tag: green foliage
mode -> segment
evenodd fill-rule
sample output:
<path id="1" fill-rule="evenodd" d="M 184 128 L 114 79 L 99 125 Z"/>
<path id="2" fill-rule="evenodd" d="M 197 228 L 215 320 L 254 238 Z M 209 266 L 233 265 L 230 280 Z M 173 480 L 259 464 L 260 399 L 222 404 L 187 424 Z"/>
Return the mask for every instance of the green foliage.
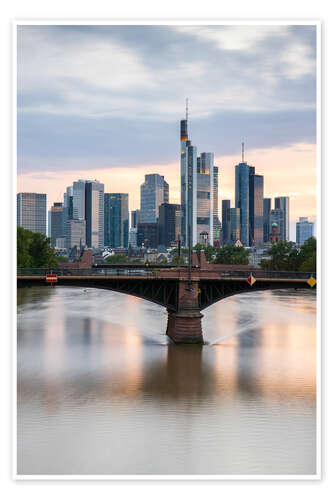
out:
<path id="1" fill-rule="evenodd" d="M 233 245 L 227 245 L 223 247 L 215 249 L 216 255 L 214 263 L 218 264 L 243 265 L 247 265 L 248 263 L 249 250 L 247 250 L 243 247 L 237 247 Z"/>
<path id="2" fill-rule="evenodd" d="M 133 262 L 126 254 L 122 254 L 118 253 L 120 254 L 115 254 L 110 256 L 105 259 L 105 263 L 109 264 L 113 264 L 128 263 Z"/>
<path id="3" fill-rule="evenodd" d="M 216 248 L 210 245 L 206 245 L 197 243 L 193 248 L 194 251 L 196 251 L 199 260 L 200 262 L 200 256 L 201 250 L 204 250 L 205 255 L 207 262 L 215 262 L 215 258 L 217 250 Z"/>
<path id="4" fill-rule="evenodd" d="M 181 265 L 179 266 L 185 265 L 185 256 L 186 255 L 182 254 L 179 256 L 176 254 L 175 256 L 174 254 L 170 262 L 171 265 L 176 266 Z"/>
<path id="5" fill-rule="evenodd" d="M 293 242 L 281 241 L 273 245 L 268 251 L 269 259 L 262 259 L 260 264 L 263 269 L 280 271 L 291 271 L 312 272 L 316 272 L 316 239 L 313 237 L 309 238 L 298 250 Z"/>
<path id="6" fill-rule="evenodd" d="M 41 233 L 32 232 L 21 227 L 17 227 L 17 267 L 58 267 L 58 260 L 54 248 L 50 246 L 50 239 Z"/>

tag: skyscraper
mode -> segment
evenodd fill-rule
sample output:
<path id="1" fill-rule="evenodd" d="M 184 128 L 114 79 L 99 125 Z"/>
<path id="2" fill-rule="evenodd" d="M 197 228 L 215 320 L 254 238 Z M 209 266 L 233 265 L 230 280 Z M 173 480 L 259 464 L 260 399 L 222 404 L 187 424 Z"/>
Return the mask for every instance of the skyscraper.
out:
<path id="1" fill-rule="evenodd" d="M 282 209 L 274 209 L 270 211 L 269 223 L 270 233 L 269 237 L 271 241 L 272 226 L 274 225 L 275 229 L 275 232 L 279 234 L 279 239 L 282 240 L 282 232 L 284 224 L 284 213 Z"/>
<path id="2" fill-rule="evenodd" d="M 280 209 L 283 211 L 284 217 L 282 228 L 281 226 L 280 229 L 281 240 L 285 241 L 289 241 L 289 227 L 290 223 L 289 218 L 289 197 L 276 197 L 275 200 L 275 209 Z"/>
<path id="3" fill-rule="evenodd" d="M 190 225 L 191 237 L 191 243 L 193 247 L 197 242 L 197 148 L 191 145 L 191 141 L 188 138 L 188 120 L 186 116 L 186 120 L 181 120 L 180 125 L 181 155 L 181 238 L 183 245 L 188 246 L 189 238 L 188 232 Z"/>
<path id="4" fill-rule="evenodd" d="M 222 237 L 221 241 L 222 245 L 227 245 L 230 243 L 231 239 L 231 232 L 230 211 L 230 200 L 222 200 Z"/>
<path id="5" fill-rule="evenodd" d="M 66 188 L 66 192 L 64 194 L 63 215 L 64 230 L 64 234 L 66 234 L 66 225 L 67 221 L 72 219 L 74 218 L 73 209 L 73 186 L 70 186 Z"/>
<path id="6" fill-rule="evenodd" d="M 313 223 L 308 221 L 308 217 L 299 217 L 299 221 L 297 222 L 296 223 L 296 242 L 298 246 L 303 245 L 304 242 L 308 239 L 313 236 L 313 231 L 314 225 Z"/>
<path id="7" fill-rule="evenodd" d="M 213 168 L 213 240 L 219 240 L 220 238 L 221 224 L 218 215 L 218 198 L 219 176 L 219 169 L 216 165 Z"/>
<path id="8" fill-rule="evenodd" d="M 264 198 L 263 216 L 263 220 L 264 224 L 263 223 L 264 229 L 264 237 L 263 239 L 264 243 L 269 242 L 270 226 L 269 218 L 271 209 L 271 199 L 269 198 Z"/>
<path id="9" fill-rule="evenodd" d="M 240 208 L 235 207 L 237 208 L 232 208 L 228 209 L 230 220 L 230 235 L 231 243 L 235 243 L 239 240 L 241 240 L 241 221 L 240 212 L 241 214 Z"/>
<path id="10" fill-rule="evenodd" d="M 46 194 L 32 193 L 17 193 L 17 225 L 33 232 L 38 232 L 46 235 Z"/>
<path id="11" fill-rule="evenodd" d="M 158 227 L 159 225 L 159 239 L 158 243 L 167 247 L 169 246 L 171 242 L 176 242 L 180 234 L 180 204 L 174 204 L 164 203 L 160 205 L 159 210 Z"/>
<path id="12" fill-rule="evenodd" d="M 51 243 L 54 247 L 56 244 L 56 239 L 65 237 L 63 215 L 64 217 L 64 210 L 63 203 L 59 202 L 55 202 L 51 208 L 49 212 L 49 222 L 50 226 L 49 231 L 49 235 L 51 239 Z"/>
<path id="13" fill-rule="evenodd" d="M 255 169 L 256 168 L 252 167 L 250 173 L 249 180 L 249 189 L 250 193 L 249 200 L 249 232 L 250 246 L 258 246 L 262 245 L 264 236 L 263 231 L 264 220 L 263 213 L 264 204 L 263 200 L 264 184 L 264 177 L 260 175 L 255 174 Z"/>
<path id="14" fill-rule="evenodd" d="M 129 226 L 128 193 L 105 193 L 104 198 L 104 205 L 105 209 L 104 218 L 104 225 L 105 245 L 114 248 L 128 248 Z"/>
<path id="15" fill-rule="evenodd" d="M 159 206 L 163 203 L 168 203 L 169 199 L 169 184 L 164 180 L 164 176 L 160 176 L 159 174 L 147 174 L 145 177 L 145 182 L 141 186 L 140 211 L 140 222 L 144 223 L 147 222 L 156 222 L 158 218 L 158 212 Z"/>
<path id="16" fill-rule="evenodd" d="M 197 237 L 197 241 L 202 241 L 200 235 L 203 233 L 208 233 L 208 243 L 213 246 L 214 230 L 214 154 L 203 152 L 197 159 Z"/>
<path id="17" fill-rule="evenodd" d="M 141 247 L 150 248 L 158 248 L 158 222 L 150 223 L 145 223 L 139 222 L 137 229 L 137 246 L 141 248 Z"/>
<path id="18" fill-rule="evenodd" d="M 249 237 L 250 195 L 250 166 L 246 162 L 242 161 L 242 162 L 235 166 L 235 207 L 240 209 L 240 240 L 244 246 L 249 246 Z"/>
<path id="19" fill-rule="evenodd" d="M 138 223 L 140 222 L 140 210 L 138 209 L 131 211 L 131 226 L 132 228 L 136 228 Z"/>
<path id="20" fill-rule="evenodd" d="M 85 199 L 84 203 L 85 207 L 84 213 L 84 217 L 86 221 L 86 243 L 89 248 L 100 249 L 104 247 L 104 185 L 95 179 L 94 181 L 85 181 Z"/>
<path id="21" fill-rule="evenodd" d="M 66 223 L 66 248 L 69 250 L 76 246 L 79 247 L 85 247 L 86 243 L 86 223 L 85 219 L 69 219 Z"/>

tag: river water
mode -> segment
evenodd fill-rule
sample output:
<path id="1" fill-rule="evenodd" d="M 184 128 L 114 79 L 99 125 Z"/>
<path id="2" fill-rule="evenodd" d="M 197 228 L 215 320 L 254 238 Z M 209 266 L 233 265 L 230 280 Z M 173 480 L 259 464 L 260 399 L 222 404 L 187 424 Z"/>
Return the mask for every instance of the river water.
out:
<path id="1" fill-rule="evenodd" d="M 271 291 L 242 294 L 223 300 L 204 311 L 203 328 L 206 344 L 202 346 L 176 346 L 170 343 L 165 335 L 167 315 L 162 307 L 134 297 L 104 290 L 63 287 L 38 287 L 18 290 L 18 351 L 17 474 L 37 475 L 186 474 L 251 475 L 293 474 L 310 475 L 316 473 L 316 296 L 314 291 Z"/>

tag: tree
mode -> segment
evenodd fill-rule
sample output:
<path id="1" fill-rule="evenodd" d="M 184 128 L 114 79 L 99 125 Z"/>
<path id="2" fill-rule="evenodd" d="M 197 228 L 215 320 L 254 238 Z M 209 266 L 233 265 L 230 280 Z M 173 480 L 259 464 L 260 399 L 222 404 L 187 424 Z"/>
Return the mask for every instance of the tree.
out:
<path id="1" fill-rule="evenodd" d="M 216 248 L 216 257 L 213 263 L 219 264 L 242 265 L 247 265 L 248 263 L 249 250 L 247 250 L 243 247 L 237 247 L 233 245 L 227 245 L 221 248 Z"/>
<path id="2" fill-rule="evenodd" d="M 274 244 L 270 248 L 267 253 L 272 258 L 268 259 L 261 259 L 260 265 L 263 269 L 279 271 L 297 270 L 299 266 L 299 250 L 295 246 L 293 242 L 287 241 L 279 241 L 278 243 Z"/>
<path id="3" fill-rule="evenodd" d="M 50 246 L 50 238 L 48 238 L 43 234 L 30 231 L 18 226 L 17 231 L 17 267 L 58 267 L 58 260 L 54 248 Z"/>
<path id="4" fill-rule="evenodd" d="M 171 265 L 176 266 L 181 265 L 179 266 L 185 265 L 185 256 L 181 254 L 179 257 L 177 254 L 175 256 L 174 254 L 170 262 Z"/>
<path id="5" fill-rule="evenodd" d="M 205 256 L 207 261 L 210 262 L 215 262 L 216 250 L 218 250 L 214 247 L 210 245 L 206 245 L 197 243 L 193 248 L 194 251 L 196 251 L 199 260 L 200 262 L 200 256 L 201 250 L 204 250 Z"/>
<path id="6" fill-rule="evenodd" d="M 131 262 L 131 261 L 127 255 L 119 253 L 120 254 L 115 254 L 110 256 L 105 259 L 105 263 L 111 264 L 115 264 L 126 263 Z"/>

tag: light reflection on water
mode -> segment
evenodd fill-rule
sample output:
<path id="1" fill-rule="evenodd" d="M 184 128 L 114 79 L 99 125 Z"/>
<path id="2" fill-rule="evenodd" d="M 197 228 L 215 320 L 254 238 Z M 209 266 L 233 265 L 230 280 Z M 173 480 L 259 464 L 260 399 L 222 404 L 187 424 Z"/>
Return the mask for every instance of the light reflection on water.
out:
<path id="1" fill-rule="evenodd" d="M 166 314 L 164 309 L 154 304 L 132 297 L 102 290 L 51 287 L 20 289 L 18 295 L 18 474 L 314 474 L 316 458 L 316 386 L 315 292 L 261 292 L 239 295 L 222 301 L 204 311 L 203 328 L 206 344 L 202 346 L 174 346 L 165 336 Z"/>

